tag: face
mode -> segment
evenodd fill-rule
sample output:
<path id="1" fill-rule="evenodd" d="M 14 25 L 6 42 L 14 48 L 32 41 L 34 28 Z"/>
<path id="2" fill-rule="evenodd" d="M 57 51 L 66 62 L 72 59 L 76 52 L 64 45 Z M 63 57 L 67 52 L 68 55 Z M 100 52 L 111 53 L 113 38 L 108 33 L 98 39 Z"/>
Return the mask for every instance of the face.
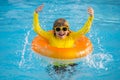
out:
<path id="1" fill-rule="evenodd" d="M 63 39 L 67 36 L 69 32 L 67 27 L 63 26 L 61 27 L 55 27 L 55 31 L 56 37 L 57 37 L 61 39 Z"/>

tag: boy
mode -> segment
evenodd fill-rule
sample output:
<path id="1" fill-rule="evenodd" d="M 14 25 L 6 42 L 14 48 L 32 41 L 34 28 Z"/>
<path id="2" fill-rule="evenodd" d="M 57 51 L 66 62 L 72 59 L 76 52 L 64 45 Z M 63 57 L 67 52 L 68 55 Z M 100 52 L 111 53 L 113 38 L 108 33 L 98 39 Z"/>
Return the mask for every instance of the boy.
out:
<path id="1" fill-rule="evenodd" d="M 47 39 L 48 39 L 50 45 L 58 48 L 70 48 L 74 46 L 74 44 L 75 40 L 81 36 L 81 35 L 85 35 L 90 30 L 91 26 L 94 16 L 94 10 L 92 8 L 88 8 L 88 14 L 90 15 L 87 21 L 83 27 L 81 28 L 83 29 L 81 29 L 76 32 L 72 31 L 69 29 L 69 25 L 67 21 L 65 19 L 61 18 L 56 20 L 53 25 L 53 32 L 50 32 L 43 30 L 39 24 L 38 16 L 38 12 L 39 12 L 43 9 L 44 5 L 39 6 L 35 11 L 34 14 L 34 18 L 33 22 L 34 30 L 37 34 L 42 36 Z"/>

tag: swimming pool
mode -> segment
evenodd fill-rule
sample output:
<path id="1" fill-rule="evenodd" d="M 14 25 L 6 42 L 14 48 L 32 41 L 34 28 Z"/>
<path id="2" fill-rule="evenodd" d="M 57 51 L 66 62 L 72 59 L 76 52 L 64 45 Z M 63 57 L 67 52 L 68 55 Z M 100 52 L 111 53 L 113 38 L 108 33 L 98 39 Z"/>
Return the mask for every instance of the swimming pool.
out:
<path id="1" fill-rule="evenodd" d="M 98 1 L 92 0 L 65 0 L 67 1 L 61 0 L 60 1 L 54 0 L 42 0 L 36 1 L 30 0 L 32 1 L 26 0 L 1 0 L 0 3 L 0 8 L 1 6 L 0 13 L 0 66 L 0 80 L 120 80 L 120 76 L 119 78 L 120 72 L 120 39 L 120 8 L 119 10 L 120 5 L 120 1 L 116 0 L 102 0 Z M 76 30 L 82 27 L 85 22 L 86 21 L 88 16 L 87 11 L 86 11 L 89 6 L 93 7 L 95 11 L 95 17 L 91 30 L 87 35 L 91 40 L 93 44 L 94 48 L 92 55 L 90 55 L 82 59 L 81 60 L 78 65 L 73 68 L 69 67 L 67 71 L 61 71 L 59 74 L 54 71 L 49 65 L 50 61 L 46 60 L 48 59 L 43 58 L 39 55 L 34 53 L 31 49 L 31 43 L 33 39 L 36 35 L 32 29 L 32 22 L 34 9 L 42 3 L 44 3 L 45 6 L 43 10 L 40 14 L 40 17 L 41 25 L 45 30 L 49 30 L 52 29 L 53 22 L 58 18 L 64 18 L 68 20 L 70 24 L 72 30 Z"/>

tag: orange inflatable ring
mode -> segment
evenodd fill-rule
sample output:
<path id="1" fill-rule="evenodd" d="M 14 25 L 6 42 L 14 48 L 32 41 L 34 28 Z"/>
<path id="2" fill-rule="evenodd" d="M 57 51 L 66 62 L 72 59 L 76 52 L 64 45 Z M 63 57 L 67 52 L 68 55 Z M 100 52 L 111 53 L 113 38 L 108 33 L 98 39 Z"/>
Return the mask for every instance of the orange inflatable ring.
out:
<path id="1" fill-rule="evenodd" d="M 36 36 L 32 42 L 32 47 L 33 51 L 37 52 L 39 54 L 50 58 L 63 59 L 65 60 L 70 59 L 76 59 L 81 58 L 86 56 L 92 52 L 92 44 L 89 39 L 85 36 L 82 36 L 78 38 L 79 39 L 75 41 L 75 46 L 72 48 L 58 48 L 50 46 L 48 40 L 44 38 L 41 36 L 37 36 L 37 38 Z"/>

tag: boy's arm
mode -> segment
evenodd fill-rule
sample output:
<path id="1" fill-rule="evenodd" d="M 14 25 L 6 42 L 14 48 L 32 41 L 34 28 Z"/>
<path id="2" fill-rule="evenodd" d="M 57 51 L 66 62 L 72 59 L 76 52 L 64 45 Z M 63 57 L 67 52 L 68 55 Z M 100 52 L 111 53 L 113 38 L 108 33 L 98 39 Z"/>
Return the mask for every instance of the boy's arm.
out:
<path id="1" fill-rule="evenodd" d="M 48 38 L 48 36 L 49 34 L 47 33 L 50 33 L 42 29 L 39 23 L 38 14 L 39 13 L 34 12 L 33 23 L 33 28 L 35 32 L 39 35 L 44 36 L 42 37 Z"/>
<path id="2" fill-rule="evenodd" d="M 39 23 L 39 17 L 38 12 L 40 12 L 44 6 L 45 5 L 41 5 L 35 10 L 33 20 L 33 28 L 35 32 L 39 35 L 44 36 L 42 37 L 48 38 L 49 36 L 49 32 L 46 31 L 42 29 Z"/>
<path id="3" fill-rule="evenodd" d="M 76 32 L 75 33 L 74 31 L 72 36 L 76 38 L 77 37 L 82 36 L 80 35 L 84 35 L 89 32 L 92 24 L 92 22 L 94 18 L 94 10 L 92 8 L 88 8 L 88 12 L 90 16 L 89 16 L 87 21 L 81 29 Z"/>
<path id="4" fill-rule="evenodd" d="M 87 21 L 81 29 L 76 32 L 79 36 L 80 33 L 80 35 L 84 35 L 89 32 L 91 27 L 94 16 L 89 16 L 88 20 Z"/>

